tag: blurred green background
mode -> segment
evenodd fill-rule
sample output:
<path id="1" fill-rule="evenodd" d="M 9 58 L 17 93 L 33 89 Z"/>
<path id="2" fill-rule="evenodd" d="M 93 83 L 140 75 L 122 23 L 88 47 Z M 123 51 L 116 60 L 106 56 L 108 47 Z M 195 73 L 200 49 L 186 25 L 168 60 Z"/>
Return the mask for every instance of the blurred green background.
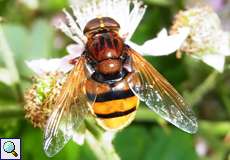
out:
<path id="1" fill-rule="evenodd" d="M 169 56 L 159 57 L 146 57 L 175 87 L 185 98 L 190 103 L 199 119 L 199 130 L 197 134 L 191 135 L 183 132 L 171 125 L 167 125 L 164 121 L 141 105 L 136 118 L 132 124 L 117 134 L 113 142 L 115 149 L 122 160 L 226 160 L 230 160 L 230 67 L 228 58 L 225 71 L 221 75 L 203 63 L 195 60 L 188 56 L 184 55 L 182 59 L 176 59 L 175 54 Z M 61 8 L 68 8 L 69 2 L 65 0 L 0 0 L 0 14 L 1 18 L 0 31 L 0 137 L 14 138 L 15 137 L 21 138 L 22 142 L 22 155 L 24 160 L 41 160 L 50 159 L 45 156 L 42 148 L 43 138 L 43 134 L 40 129 L 32 127 L 31 123 L 24 119 L 23 102 L 23 93 L 31 84 L 31 78 L 33 74 L 25 65 L 25 60 L 43 58 L 60 57 L 67 54 L 65 47 L 72 41 L 62 33 L 54 28 L 54 23 L 58 17 L 62 15 Z M 169 28 L 173 21 L 173 17 L 179 10 L 184 8 L 184 1 L 180 0 L 145 0 L 148 8 L 143 20 L 132 39 L 139 44 L 155 36 L 164 27 Z M 51 159 L 84 160 L 97 159 L 94 153 L 87 143 L 80 146 L 71 141 L 59 154 Z M 11 50 L 7 50 L 7 44 Z"/>

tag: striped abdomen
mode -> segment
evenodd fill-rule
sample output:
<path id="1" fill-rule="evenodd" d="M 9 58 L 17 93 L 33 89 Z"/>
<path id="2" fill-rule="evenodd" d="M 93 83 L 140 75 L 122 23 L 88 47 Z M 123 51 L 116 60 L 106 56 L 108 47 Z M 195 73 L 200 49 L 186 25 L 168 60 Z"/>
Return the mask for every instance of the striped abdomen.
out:
<path id="1" fill-rule="evenodd" d="M 127 75 L 124 79 L 112 85 L 110 85 L 106 83 L 99 83 L 95 81 L 92 79 L 88 80 L 86 84 L 86 90 L 89 97 L 94 97 L 94 95 L 97 95 L 95 102 L 91 109 L 92 113 L 95 115 L 98 122 L 102 127 L 108 130 L 116 130 L 121 129 L 126 126 L 134 119 L 137 107 L 138 107 L 139 100 L 138 99 L 129 88 L 126 79 L 129 75 Z M 97 88 L 97 93 L 92 93 L 92 88 Z"/>

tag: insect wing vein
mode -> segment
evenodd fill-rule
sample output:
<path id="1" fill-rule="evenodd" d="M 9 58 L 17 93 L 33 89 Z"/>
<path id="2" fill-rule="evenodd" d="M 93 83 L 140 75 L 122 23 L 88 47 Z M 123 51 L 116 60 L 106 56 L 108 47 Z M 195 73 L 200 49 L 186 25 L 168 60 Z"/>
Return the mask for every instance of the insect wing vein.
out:
<path id="1" fill-rule="evenodd" d="M 182 97 L 167 81 L 156 69 L 141 56 L 133 50 L 129 48 L 128 53 L 132 58 L 134 67 L 137 72 L 133 75 L 133 79 L 136 79 L 135 76 L 138 76 L 140 80 L 140 85 L 133 83 L 131 79 L 128 81 L 129 85 L 132 90 L 140 99 L 142 101 L 152 110 L 158 114 L 163 118 L 171 123 L 177 127 L 189 133 L 195 133 L 198 127 L 196 119 L 193 112 L 189 107 L 184 101 Z"/>
<path id="2" fill-rule="evenodd" d="M 69 74 L 61 90 L 60 94 L 59 94 L 53 107 L 54 109 L 49 118 L 46 125 L 44 139 L 44 144 L 43 148 L 47 156 L 51 157 L 59 152 L 72 137 L 74 133 L 81 124 L 84 118 L 83 114 L 86 114 L 87 109 L 87 101 L 86 96 L 82 87 L 86 79 L 87 79 L 84 72 L 84 65 L 85 61 L 84 57 L 80 57 L 76 64 L 74 68 Z"/>

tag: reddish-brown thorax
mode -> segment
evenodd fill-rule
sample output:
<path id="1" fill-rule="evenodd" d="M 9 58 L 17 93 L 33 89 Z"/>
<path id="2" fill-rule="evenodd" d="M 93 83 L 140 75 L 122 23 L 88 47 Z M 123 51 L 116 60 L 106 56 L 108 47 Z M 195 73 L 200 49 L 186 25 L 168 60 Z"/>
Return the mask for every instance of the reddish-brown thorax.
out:
<path id="1" fill-rule="evenodd" d="M 90 59 L 91 59 L 96 62 L 95 70 L 99 72 L 99 73 L 106 74 L 114 74 L 120 72 L 122 68 L 122 62 L 120 58 L 122 54 L 123 46 L 124 44 L 122 38 L 118 35 L 119 25 L 116 21 L 108 17 L 103 17 L 101 18 L 97 18 L 92 20 L 88 22 L 84 30 L 84 32 L 88 39 L 86 46 L 87 53 Z"/>

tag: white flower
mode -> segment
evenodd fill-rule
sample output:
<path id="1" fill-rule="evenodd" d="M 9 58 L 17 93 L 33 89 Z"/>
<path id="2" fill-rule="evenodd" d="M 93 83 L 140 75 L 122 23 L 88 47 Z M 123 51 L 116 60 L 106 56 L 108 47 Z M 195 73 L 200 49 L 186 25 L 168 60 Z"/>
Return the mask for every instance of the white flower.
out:
<path id="1" fill-rule="evenodd" d="M 152 39 L 147 41 L 142 45 L 138 45 L 130 41 L 127 42 L 131 47 L 140 53 L 147 55 L 160 56 L 167 55 L 174 52 L 175 50 L 180 48 L 181 46 L 181 45 L 187 37 L 189 33 L 189 28 L 183 27 L 185 28 L 180 28 L 179 32 L 178 34 L 168 35 L 166 29 L 162 29 L 162 30 L 159 34 L 158 32 L 157 38 Z"/>
<path id="2" fill-rule="evenodd" d="M 228 32 L 223 31 L 220 20 L 217 14 L 209 7 L 205 6 L 201 7 L 196 7 L 183 11 L 179 12 L 176 16 L 174 24 L 172 28 L 172 33 L 176 33 L 182 28 L 186 27 L 190 28 L 189 36 L 183 44 L 180 50 L 189 54 L 193 57 L 201 60 L 207 64 L 214 68 L 220 72 L 223 72 L 224 68 L 225 60 L 225 56 L 230 55 L 230 36 Z"/>
<path id="3" fill-rule="evenodd" d="M 81 55 L 84 50 L 81 45 L 76 44 L 72 44 L 67 47 L 67 50 L 70 54 L 61 58 L 46 59 L 42 59 L 36 60 L 26 61 L 27 66 L 34 72 L 38 75 L 42 76 L 47 74 L 48 73 L 53 73 L 57 71 L 60 72 L 66 73 L 70 71 L 73 67 L 72 63 L 71 62 L 75 59 Z"/>
<path id="4" fill-rule="evenodd" d="M 65 34 L 73 40 L 77 44 L 66 47 L 69 53 L 75 53 L 61 59 L 45 60 L 39 60 L 27 62 L 28 66 L 34 71 L 38 74 L 42 74 L 53 71 L 60 70 L 64 72 L 68 72 L 72 68 L 71 59 L 74 59 L 78 57 L 83 53 L 87 39 L 83 32 L 85 26 L 87 22 L 99 16 L 102 17 L 104 16 L 113 18 L 115 20 L 119 23 L 121 28 L 119 32 L 120 36 L 124 39 L 124 43 L 135 49 L 142 54 L 154 55 L 155 56 L 166 55 L 175 51 L 180 47 L 182 43 L 186 38 L 189 32 L 187 27 L 183 28 L 178 32 L 172 35 L 168 35 L 166 30 L 164 29 L 159 33 L 157 37 L 147 41 L 142 45 L 138 45 L 130 40 L 132 36 L 139 24 L 144 14 L 146 9 L 146 5 L 139 1 L 135 0 L 132 1 L 128 0 L 92 0 L 91 2 L 86 4 L 76 5 L 71 6 L 74 16 L 70 15 L 65 9 L 64 12 L 67 19 L 67 23 L 61 21 L 57 27 L 61 29 Z"/>

